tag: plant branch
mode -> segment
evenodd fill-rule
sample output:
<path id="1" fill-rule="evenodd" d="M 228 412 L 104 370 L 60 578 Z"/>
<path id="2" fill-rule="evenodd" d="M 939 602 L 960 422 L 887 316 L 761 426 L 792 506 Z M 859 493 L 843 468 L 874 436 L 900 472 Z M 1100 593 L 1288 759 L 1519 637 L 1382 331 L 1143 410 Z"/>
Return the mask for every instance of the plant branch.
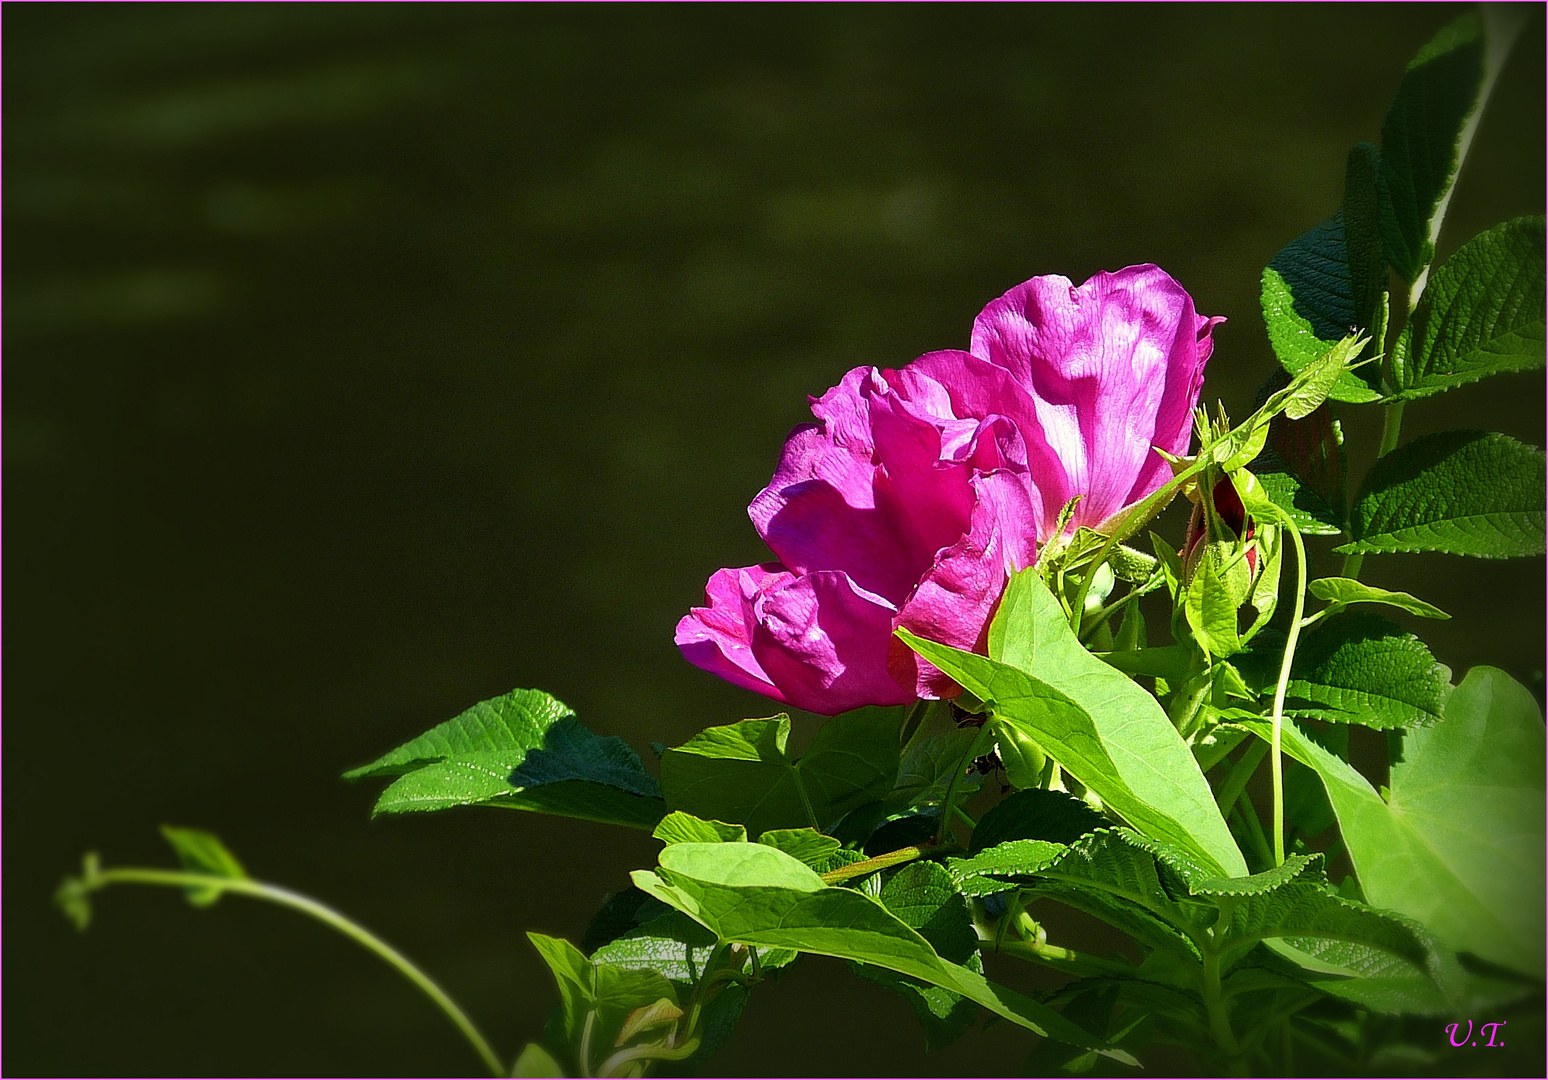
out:
<path id="1" fill-rule="evenodd" d="M 1298 529 L 1288 515 L 1281 513 L 1282 524 L 1292 539 L 1297 555 L 1297 585 L 1293 611 L 1274 699 L 1272 719 L 1271 764 L 1273 787 L 1273 826 L 1274 866 L 1282 865 L 1284 860 L 1282 731 L 1284 701 L 1304 613 L 1305 595 L 1307 584 L 1307 565 L 1304 545 Z"/>
<path id="2" fill-rule="evenodd" d="M 464 1011 L 426 974 L 390 945 L 332 908 L 303 895 L 281 887 L 248 879 L 140 868 L 117 868 L 100 871 L 84 880 L 85 886 L 95 891 L 112 884 L 138 884 L 179 888 L 212 889 L 256 898 L 296 910 L 332 927 L 376 954 L 399 971 L 441 1008 L 467 1039 L 493 1076 L 502 1077 L 508 1073 L 487 1041 Z"/>

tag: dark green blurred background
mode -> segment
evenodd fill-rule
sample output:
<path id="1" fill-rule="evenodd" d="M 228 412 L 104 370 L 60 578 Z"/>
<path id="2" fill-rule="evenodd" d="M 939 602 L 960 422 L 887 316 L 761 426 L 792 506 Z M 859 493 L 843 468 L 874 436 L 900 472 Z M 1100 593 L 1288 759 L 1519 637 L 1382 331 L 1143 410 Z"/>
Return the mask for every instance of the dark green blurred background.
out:
<path id="1" fill-rule="evenodd" d="M 204 826 L 221 834 L 254 873 L 333 902 L 406 950 L 462 1000 L 506 1055 L 537 1034 L 555 995 L 524 930 L 578 937 L 597 902 L 655 855 L 645 835 L 494 810 L 370 822 L 374 788 L 346 786 L 338 774 L 478 700 L 520 685 L 544 687 L 640 750 L 772 707 L 683 663 L 671 632 L 714 569 L 763 557 L 744 507 L 770 475 L 784 434 L 847 368 L 963 346 L 979 307 L 1025 277 L 1158 262 L 1186 285 L 1203 313 L 1225 315 L 1205 392 L 1243 415 L 1271 362 L 1257 309 L 1258 271 L 1280 246 L 1337 206 L 1348 146 L 1373 138 L 1407 58 L 1460 7 L 903 7 L 7 6 L 4 11 L 5 957 L 5 1072 L 19 1074 L 446 1074 L 478 1066 L 445 1019 L 377 959 L 297 916 L 237 899 L 197 912 L 168 891 L 110 891 L 82 938 L 49 906 L 50 891 L 90 847 L 111 863 L 167 863 L 157 824 Z M 929 1058 L 907 1005 L 831 962 L 813 960 L 762 989 L 713 1071 L 748 1074 L 1016 1073 L 1030 1042 L 1007 1024 Z M 1377 556 L 1367 579 L 1421 593 L 1457 616 L 1421 631 L 1454 671 L 1491 661 L 1542 691 L 1544 566 Z M 1454 201 L 1442 253 L 1498 220 L 1544 208 L 1543 21 L 1537 13 L 1500 83 Z M 1410 408 L 1407 432 L 1480 425 L 1543 443 L 1543 380 L 1538 374 L 1498 380 Z M 1349 444 L 1362 469 L 1375 433 L 1356 416 Z"/>

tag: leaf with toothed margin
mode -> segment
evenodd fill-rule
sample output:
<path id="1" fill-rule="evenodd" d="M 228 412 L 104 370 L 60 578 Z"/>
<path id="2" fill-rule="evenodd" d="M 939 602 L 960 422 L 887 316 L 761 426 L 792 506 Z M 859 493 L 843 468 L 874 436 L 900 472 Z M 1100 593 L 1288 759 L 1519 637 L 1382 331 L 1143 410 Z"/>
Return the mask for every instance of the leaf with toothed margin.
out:
<path id="1" fill-rule="evenodd" d="M 1351 542 L 1334 549 L 1339 554 L 1434 551 L 1488 558 L 1540 555 L 1545 551 L 1545 468 L 1543 452 L 1504 435 L 1479 431 L 1449 431 L 1419 437 L 1381 458 L 1369 474 L 1349 517 Z"/>

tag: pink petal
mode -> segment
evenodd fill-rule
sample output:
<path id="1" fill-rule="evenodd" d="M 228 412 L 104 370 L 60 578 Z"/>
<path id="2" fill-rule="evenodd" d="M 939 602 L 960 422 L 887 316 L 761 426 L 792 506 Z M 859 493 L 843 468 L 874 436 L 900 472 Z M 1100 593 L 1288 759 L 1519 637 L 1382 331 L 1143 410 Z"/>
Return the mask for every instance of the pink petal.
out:
<path id="1" fill-rule="evenodd" d="M 1186 450 L 1190 419 L 1210 350 L 1210 331 L 1218 320 L 1200 319 L 1187 292 L 1159 268 L 1147 265 L 1096 275 L 1079 288 L 1060 276 L 1034 277 L 987 306 L 974 323 L 972 354 L 1008 371 L 1030 396 L 1046 444 L 1063 464 L 1069 482 L 1057 504 L 1044 489 L 1045 512 L 1076 494 L 1085 494 L 1072 523 L 1096 527 L 1164 482 L 1166 465 L 1150 447 Z"/>
<path id="2" fill-rule="evenodd" d="M 919 636 L 966 650 L 984 653 L 988 628 L 1010 575 L 1036 563 L 1038 512 L 1023 475 L 1002 471 L 974 478 L 972 485 L 977 497 L 969 530 L 952 546 L 942 551 L 894 622 Z M 917 657 L 901 640 L 894 639 L 889 660 L 895 680 L 914 687 L 919 696 L 934 698 L 954 697 L 961 689 L 935 667 Z"/>
<path id="3" fill-rule="evenodd" d="M 720 569 L 711 577 L 705 589 L 710 606 L 694 608 L 676 624 L 675 642 L 689 662 L 738 686 L 783 701 L 787 700 L 756 660 L 752 648 L 752 603 L 760 588 L 794 578 L 776 563 L 748 567 Z"/>
<path id="4" fill-rule="evenodd" d="M 761 593 L 752 606 L 756 623 L 751 644 L 756 659 L 790 705 L 831 716 L 861 706 L 906 704 L 915 697 L 888 674 L 887 662 L 894 608 L 881 598 L 858 588 L 843 572 L 821 571 L 783 582 Z"/>

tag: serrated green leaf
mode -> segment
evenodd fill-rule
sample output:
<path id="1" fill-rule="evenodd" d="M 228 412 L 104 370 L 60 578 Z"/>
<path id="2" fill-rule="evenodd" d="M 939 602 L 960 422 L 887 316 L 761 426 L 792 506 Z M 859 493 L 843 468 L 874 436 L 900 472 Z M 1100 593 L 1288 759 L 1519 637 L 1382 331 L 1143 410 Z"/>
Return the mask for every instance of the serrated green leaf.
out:
<path id="1" fill-rule="evenodd" d="M 999 843 L 967 858 L 948 858 L 945 865 L 958 890 L 967 896 L 982 896 L 996 894 L 1013 887 L 1015 882 L 1046 867 L 1062 855 L 1067 845 L 1046 840 L 1018 839 Z"/>
<path id="2" fill-rule="evenodd" d="M 951 990 L 1032 1031 L 1073 1044 L 1096 1049 L 1101 1043 L 1044 1005 L 992 983 L 970 969 L 941 959 L 926 939 L 877 902 L 848 888 L 826 887 L 810 869 L 781 852 L 761 845 L 681 845 L 664 848 L 658 872 L 636 871 L 632 876 L 637 886 L 702 923 L 722 939 L 767 947 L 790 948 L 872 964 Z M 1127 1054 L 1104 1048 L 1102 1052 L 1124 1062 L 1133 1062 Z"/>
<path id="3" fill-rule="evenodd" d="M 1420 640 L 1390 621 L 1372 612 L 1350 612 L 1328 618 L 1305 634 L 1294 659 L 1285 702 L 1286 714 L 1377 728 L 1395 728 L 1431 724 L 1440 720 L 1449 685 L 1449 674 Z"/>
<path id="4" fill-rule="evenodd" d="M 995 717 L 1020 726 L 1077 779 L 1138 829 L 1193 851 L 1224 873 L 1244 873 L 1246 867 L 1194 758 L 1153 696 L 1084 648 L 1072 633 L 1057 601 L 1033 569 L 1012 578 L 989 637 L 991 653 L 998 647 L 1004 662 L 928 642 L 899 629 L 899 637 L 984 702 L 992 702 Z M 1011 666 L 1012 659 L 1027 663 L 1030 671 Z"/>
<path id="5" fill-rule="evenodd" d="M 1382 457 L 1371 471 L 1349 517 L 1352 541 L 1334 550 L 1339 553 L 1438 551 L 1489 558 L 1544 554 L 1544 509 L 1545 469 L 1543 452 L 1503 435 L 1478 431 L 1451 431 L 1422 436 Z"/>
<path id="6" fill-rule="evenodd" d="M 1357 326 L 1345 234 L 1345 217 L 1342 209 L 1280 250 L 1262 273 L 1260 302 L 1270 342 L 1285 371 L 1295 374 L 1324 357 Z M 1380 395 L 1374 363 L 1352 372 L 1340 373 L 1328 391 L 1329 398 L 1352 403 L 1378 400 Z"/>
<path id="7" fill-rule="evenodd" d="M 582 726 L 567 707 L 543 691 L 519 689 L 478 704 L 371 763 L 344 774 L 349 779 L 402 774 L 384 792 L 373 811 L 378 814 L 437 810 L 466 805 L 493 805 L 651 829 L 665 812 L 656 781 L 645 772 L 637 754 L 616 736 L 601 737 Z"/>
<path id="8" fill-rule="evenodd" d="M 366 777 L 400 774 L 420 765 L 460 757 L 468 753 L 496 753 L 519 762 L 527 750 L 540 745 L 546 732 L 557 723 L 576 719 L 573 711 L 550 695 L 540 690 L 517 689 L 498 697 L 479 702 L 452 719 L 442 723 L 369 764 L 346 772 L 343 777 L 352 780 Z"/>
<path id="9" fill-rule="evenodd" d="M 1472 952 L 1494 963 L 1541 977 L 1543 972 L 1544 790 L 1544 741 L 1542 717 L 1529 693 L 1498 669 L 1478 667 L 1451 693 L 1441 724 L 1405 734 L 1403 759 L 1392 766 L 1389 798 L 1385 801 L 1358 772 L 1289 723 L 1284 728 L 1285 751 L 1321 775 L 1367 899 L 1376 907 L 1394 910 L 1424 924 L 1452 948 Z M 1247 721 L 1245 725 L 1267 740 L 1267 723 Z"/>
<path id="10" fill-rule="evenodd" d="M 918 932 L 944 960 L 961 965 L 977 950 L 977 937 L 968 908 L 950 873 L 937 862 L 919 861 L 904 865 L 884 885 L 880 898 L 882 904 L 903 922 Z"/>
<path id="11" fill-rule="evenodd" d="M 1089 835 L 1063 853 L 1052 865 L 1038 872 L 1029 890 L 1095 916 L 1150 948 L 1162 950 L 1191 963 L 1199 961 L 1208 930 L 1219 918 L 1219 911 L 1212 903 L 1190 900 L 1182 883 L 1164 884 L 1153 848 L 1136 834 L 1121 829 L 1108 829 Z"/>
<path id="12" fill-rule="evenodd" d="M 1433 258 L 1439 228 L 1455 179 L 1478 119 L 1480 105 L 1510 43 L 1493 40 L 1486 56 L 1484 21 L 1472 11 L 1442 29 L 1409 64 L 1382 126 L 1382 151 L 1378 179 L 1383 243 L 1387 261 L 1406 282 L 1415 283 Z"/>
<path id="13" fill-rule="evenodd" d="M 1340 577 L 1331 577 L 1311 581 L 1307 588 L 1311 595 L 1326 602 L 1331 606 L 1336 605 L 1340 607 L 1358 603 L 1373 603 L 1395 607 L 1421 617 L 1442 620 L 1449 619 L 1450 615 L 1438 608 L 1405 592 L 1387 590 L 1368 585 L 1355 579 Z"/>
<path id="14" fill-rule="evenodd" d="M 748 839 L 745 826 L 717 821 L 707 821 L 681 811 L 675 811 L 666 815 L 653 830 L 652 835 L 667 844 L 689 842 L 744 842 Z"/>
<path id="15" fill-rule="evenodd" d="M 971 836 L 969 850 L 975 854 L 1008 841 L 1028 839 L 1071 844 L 1087 833 L 1112 824 L 1081 800 L 1064 792 L 1038 788 L 1014 793 L 991 807 L 980 819 Z"/>
<path id="16" fill-rule="evenodd" d="M 759 837 L 758 842 L 778 849 L 810 866 L 826 865 L 831 856 L 842 847 L 838 840 L 808 828 L 767 830 Z"/>
<path id="17" fill-rule="evenodd" d="M 1545 320 L 1544 217 L 1515 218 L 1475 237 L 1436 270 L 1397 342 L 1398 384 L 1403 398 L 1417 398 L 1469 383 L 1494 374 L 1542 368 L 1545 355 Z"/>
<path id="18" fill-rule="evenodd" d="M 163 837 L 171 845 L 184 869 L 191 873 L 241 880 L 246 880 L 248 876 L 243 866 L 214 834 L 201 830 L 163 825 L 160 830 Z M 210 906 L 219 900 L 223 890 L 213 887 L 191 887 L 184 890 L 189 902 L 200 907 Z"/>
<path id="19" fill-rule="evenodd" d="M 862 803 L 883 798 L 892 790 L 898 773 L 902 708 L 864 708 L 830 719 L 819 730 L 805 754 L 797 761 L 786 751 L 791 723 L 786 715 L 706 729 L 682 746 L 667 751 L 661 759 L 662 783 L 668 806 L 705 818 L 742 823 L 753 838 L 768 829 L 811 827 L 822 830 Z"/>

